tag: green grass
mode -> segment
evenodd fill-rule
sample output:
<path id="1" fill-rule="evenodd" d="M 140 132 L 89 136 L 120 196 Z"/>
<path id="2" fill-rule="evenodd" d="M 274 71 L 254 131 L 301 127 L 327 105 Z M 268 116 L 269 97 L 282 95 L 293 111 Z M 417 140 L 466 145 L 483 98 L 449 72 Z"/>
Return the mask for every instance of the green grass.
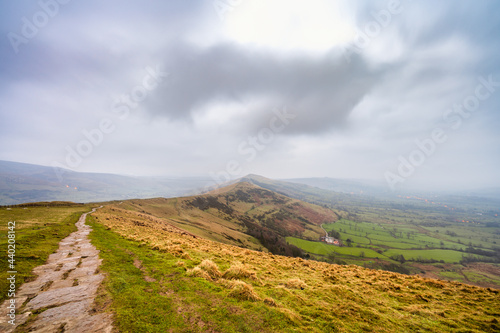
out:
<path id="1" fill-rule="evenodd" d="M 322 255 L 328 255 L 334 252 L 334 245 L 329 245 L 325 243 L 319 242 L 308 241 L 293 237 L 286 237 L 286 241 L 290 244 L 294 245 L 310 253 Z"/>
<path id="2" fill-rule="evenodd" d="M 489 283 L 494 284 L 498 284 L 499 280 L 498 276 L 495 277 L 491 276 L 486 276 L 477 272 L 465 269 L 462 272 L 469 281 L 476 282 L 476 283 L 481 282 Z"/>
<path id="3" fill-rule="evenodd" d="M 457 281 L 461 281 L 461 283 L 464 279 L 464 276 L 461 274 L 457 272 L 449 271 L 445 271 L 443 272 L 439 272 L 439 276 L 445 279 Z"/>
<path id="4" fill-rule="evenodd" d="M 367 269 L 356 266 L 331 265 L 324 262 L 285 257 L 240 248 L 186 235 L 166 223 L 161 223 L 132 211 L 128 212 L 118 206 L 108 206 L 99 210 L 88 220 L 95 230 L 91 234 L 92 242 L 101 250 L 100 255 L 104 260 L 100 270 L 107 274 L 98 304 L 115 312 L 116 327 L 123 332 L 414 332 L 422 331 L 435 332 L 457 331 L 488 332 L 499 331 L 495 316 L 499 313 L 497 291 L 454 283 Z M 242 280 L 255 293 L 253 301 L 243 300 L 230 284 L 235 283 L 241 285 Z M 230 280 L 229 272 L 241 281 Z"/>
<path id="5" fill-rule="evenodd" d="M 412 249 L 420 247 L 415 244 L 394 241 L 388 241 L 372 240 L 372 245 L 378 246 L 381 247 L 386 247 L 397 249 Z"/>
<path id="6" fill-rule="evenodd" d="M 471 242 L 475 247 L 480 247 L 486 249 L 491 249 L 500 246 L 500 242 L 498 238 L 498 234 L 494 233 L 494 228 L 489 228 L 466 224 L 459 224 L 452 227 L 425 227 L 425 229 L 445 240 L 445 243 L 451 243 L 457 246 L 463 247 L 467 245 Z M 447 232 L 451 232 L 456 234 L 456 236 L 447 235 Z M 462 244 L 458 244 L 459 240 Z"/>
<path id="7" fill-rule="evenodd" d="M 351 240 L 352 247 L 346 247 L 335 249 L 329 245 L 302 241 L 290 238 L 289 242 L 312 254 L 326 256 L 335 250 L 338 259 L 353 263 L 353 256 L 359 256 L 363 251 L 366 258 L 380 258 L 384 260 L 397 256 L 403 255 L 405 259 L 411 261 L 406 264 L 412 266 L 412 261 L 437 261 L 448 264 L 459 263 L 463 255 L 470 256 L 466 251 L 470 244 L 477 249 L 490 249 L 498 239 L 498 233 L 495 228 L 487 228 L 476 225 L 457 223 L 451 224 L 447 227 L 423 227 L 419 225 L 422 221 L 415 223 L 415 221 L 401 218 L 395 218 L 377 223 L 356 221 L 343 218 L 336 222 L 322 225 L 326 231 L 336 230 L 345 244 L 347 239 Z M 466 280 L 466 282 L 480 284 L 485 281 L 485 286 L 495 285 L 499 281 L 474 273 L 474 279 Z M 465 281 L 461 274 L 449 274 L 450 266 L 442 267 L 443 277 L 449 279 L 456 276 L 457 281 Z M 381 211 L 377 214 L 379 218 L 384 215 L 396 214 L 397 210 L 391 211 Z M 473 255 L 477 258 L 491 260 L 491 258 Z M 382 249 L 383 257 L 372 250 L 381 251 Z M 404 214 L 421 214 L 414 212 L 404 212 Z M 366 250 L 368 246 L 371 250 Z"/>
<path id="8" fill-rule="evenodd" d="M 403 255 L 406 260 L 416 260 L 419 258 L 425 259 L 442 260 L 446 263 L 458 263 L 462 258 L 463 253 L 458 251 L 448 250 L 435 249 L 427 250 L 409 250 L 391 249 L 383 253 L 387 256 Z"/>
<path id="9" fill-rule="evenodd" d="M 15 268 L 16 274 L 16 287 L 18 288 L 23 283 L 31 280 L 35 277 L 32 273 L 33 268 L 45 263 L 49 255 L 55 252 L 58 248 L 60 241 L 76 229 L 75 225 L 82 213 L 89 211 L 90 207 L 88 206 L 44 207 L 30 207 L 26 209 L 19 207 L 15 207 L 10 210 L 4 208 L 0 208 L 0 219 L 2 222 L 0 230 L 0 249 L 2 249 L 2 254 L 0 257 L 0 267 L 2 267 L 0 274 L 0 302 L 7 298 L 8 282 L 6 279 L 8 275 L 8 257 L 6 256 L 7 246 L 7 221 L 16 221 L 16 244 Z"/>
<path id="10" fill-rule="evenodd" d="M 334 252 L 340 254 L 354 256 L 358 257 L 375 258 L 381 258 L 388 259 L 383 255 L 378 253 L 373 250 L 369 249 L 353 247 L 335 247 Z"/>
<path id="11" fill-rule="evenodd" d="M 327 256 L 333 253 L 342 255 L 372 258 L 388 259 L 388 258 L 399 255 L 403 255 L 406 260 L 415 260 L 419 259 L 430 260 L 442 260 L 446 263 L 459 263 L 464 253 L 458 251 L 438 249 L 419 250 L 390 249 L 380 254 L 371 249 L 359 247 L 339 247 L 325 243 L 308 241 L 292 237 L 287 237 L 286 239 L 288 243 L 296 246 L 310 253 Z"/>
<path id="12" fill-rule="evenodd" d="M 123 332 L 207 332 L 211 331 L 224 332 L 265 332 L 282 331 L 289 321 L 285 315 L 271 307 L 249 301 L 240 301 L 228 296 L 227 289 L 201 278 L 193 278 L 185 276 L 185 268 L 178 266 L 179 259 L 168 253 L 161 252 L 122 237 L 108 230 L 89 215 L 87 222 L 94 228 L 90 236 L 92 242 L 101 252 L 100 257 L 104 260 L 101 268 L 106 274 L 104 298 L 110 298 L 112 302 L 111 308 L 115 314 L 115 325 Z M 197 262 L 190 260 L 181 260 L 188 267 L 194 267 Z M 141 260 L 142 270 L 134 266 L 134 260 Z M 157 280 L 152 282 L 145 281 L 145 275 Z"/>
<path id="13" fill-rule="evenodd" d="M 365 258 L 383 258 L 387 259 L 385 256 L 378 253 L 371 249 L 352 247 L 340 247 L 320 242 L 307 241 L 293 237 L 287 237 L 286 239 L 288 243 L 296 246 L 310 253 L 322 255 L 339 254 L 360 257 L 363 253 Z"/>

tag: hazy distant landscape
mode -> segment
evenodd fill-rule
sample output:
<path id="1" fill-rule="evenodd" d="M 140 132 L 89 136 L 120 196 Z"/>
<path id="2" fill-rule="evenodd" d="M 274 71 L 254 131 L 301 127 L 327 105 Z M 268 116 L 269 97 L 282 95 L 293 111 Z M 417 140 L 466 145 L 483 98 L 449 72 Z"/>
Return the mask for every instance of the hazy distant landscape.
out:
<path id="1" fill-rule="evenodd" d="M 208 178 L 196 177 L 133 177 L 109 174 L 81 173 L 68 170 L 63 170 L 42 166 L 4 161 L 0 161 L 0 205 L 11 205 L 30 202 L 45 201 L 60 201 L 91 202 L 129 199 L 133 198 L 170 197 L 199 192 L 207 184 Z M 58 175 L 64 176 L 59 180 Z"/>
<path id="2" fill-rule="evenodd" d="M 0 4 L 0 245 L 0 332 L 12 333 L 269 332 L 500 332 L 500 1 L 459 0 L 337 0 L 81 1 L 41 0 L 37 1 L 5 1 Z"/>
<path id="3" fill-rule="evenodd" d="M 372 182 L 326 178 L 310 178 L 275 180 L 253 174 L 223 183 L 210 191 L 211 180 L 204 178 L 147 178 L 65 171 L 65 184 L 58 181 L 52 168 L 33 165 L 0 161 L 0 218 L 4 221 L 16 221 L 18 249 L 18 282 L 30 281 L 34 278 L 33 269 L 44 262 L 56 248 L 60 239 L 72 231 L 79 213 L 98 208 L 86 221 L 96 229 L 91 234 L 92 242 L 100 249 L 107 278 L 94 306 L 104 315 L 112 315 L 116 326 L 122 331 L 193 330 L 192 318 L 198 318 L 199 330 L 214 329 L 230 332 L 237 330 L 263 331 L 261 318 L 272 313 L 274 319 L 266 324 L 284 330 L 302 330 L 314 327 L 327 332 L 332 329 L 355 330 L 356 309 L 350 319 L 334 316 L 328 321 L 321 321 L 311 326 L 307 322 L 325 311 L 331 299 L 319 297 L 322 293 L 344 295 L 367 293 L 374 296 L 365 306 L 358 297 L 342 302 L 345 307 L 361 306 L 364 314 L 373 317 L 365 327 L 386 326 L 395 331 L 412 327 L 431 328 L 424 323 L 424 318 L 435 318 L 434 330 L 453 325 L 494 332 L 499 327 L 492 321 L 498 310 L 497 294 L 500 287 L 500 202 L 493 191 L 455 193 L 437 192 L 394 193 Z M 372 311 L 395 311 L 392 307 L 368 305 L 376 299 L 391 297 L 390 289 L 411 288 L 421 302 L 451 302 L 448 295 L 459 297 L 458 306 L 470 306 L 468 295 L 481 295 L 481 306 L 488 311 L 471 321 L 467 313 L 433 303 L 431 311 L 397 324 L 389 317 L 375 315 Z M 224 312 L 212 312 L 210 304 L 229 301 L 225 306 L 253 317 L 254 323 L 243 322 Z M 397 305 L 403 317 L 412 311 L 407 304 L 415 304 L 414 295 Z M 154 323 L 157 315 L 170 317 L 180 311 L 184 315 L 176 321 Z M 1 274 L 0 293 L 5 301 L 8 288 L 7 272 Z M 349 287 L 340 292 L 336 286 L 353 283 L 353 273 L 362 289 Z M 305 307 L 296 303 L 300 293 L 315 301 Z M 186 292 L 190 287 L 202 290 L 204 302 L 198 303 L 197 296 Z M 140 321 L 130 320 L 129 311 L 136 312 L 138 307 L 143 310 Z M 453 313 L 461 319 L 452 323 L 439 316 Z M 165 276 L 176 276 L 177 282 L 162 282 Z M 161 306 L 150 310 L 150 296 Z M 12 259 L 1 257 L 0 264 L 6 267 Z M 71 276 L 73 268 L 64 273 L 61 282 Z M 23 324 L 36 329 L 36 319 Z M 8 238 L 2 237 L 0 246 L 7 246 Z M 73 288 L 78 288 L 79 278 L 73 278 Z M 164 302 L 175 292 L 175 301 Z M 1 228 L 7 236 L 7 224 Z M 313 267 L 313 273 L 301 269 Z M 33 239 L 39 239 L 36 246 L 31 244 Z M 141 273 L 131 273 L 132 266 Z M 404 276 L 413 278 L 410 285 Z M 294 274 L 287 273 L 292 265 Z M 145 287 L 149 296 L 142 295 Z"/>
<path id="4" fill-rule="evenodd" d="M 429 193 L 407 194 L 396 194 L 376 185 L 355 181 L 322 178 L 275 180 L 256 175 L 248 175 L 236 181 L 221 185 L 214 196 L 205 193 L 204 179 L 172 179 L 164 182 L 113 175 L 71 173 L 71 179 L 78 189 L 62 186 L 51 177 L 49 168 L 3 162 L 0 175 L 11 187 L 1 195 L 12 203 L 17 193 L 35 201 L 72 201 L 88 203 L 115 200 L 155 198 L 141 201 L 127 201 L 139 211 L 168 219 L 169 224 L 211 240 L 260 251 L 269 251 L 275 254 L 313 259 L 332 263 L 351 264 L 403 273 L 463 282 L 488 287 L 500 288 L 500 201 L 487 193 L 486 197 Z M 326 232 L 343 246 L 337 246 L 320 241 Z M 9 177 L 17 177 L 18 182 L 8 182 Z M 37 179 L 39 188 L 33 188 L 33 179 Z M 198 213 L 192 214 L 192 208 L 197 208 Z M 200 210 L 209 215 L 199 215 Z M 306 203 L 314 204 L 309 209 Z M 188 195 L 203 194 L 196 197 Z"/>
<path id="5" fill-rule="evenodd" d="M 494 332 L 498 327 L 494 319 L 498 312 L 498 296 L 500 285 L 500 229 L 497 210 L 489 210 L 488 205 L 464 209 L 416 198 L 402 198 L 398 201 L 372 200 L 368 197 L 334 192 L 292 182 L 276 181 L 255 175 L 249 175 L 231 184 L 201 195 L 167 198 L 139 199 L 83 204 L 60 202 L 32 203 L 0 207 L 0 219 L 17 221 L 19 273 L 22 282 L 33 279 L 32 268 L 47 258 L 65 232 L 70 231 L 79 212 L 101 207 L 86 220 L 94 229 L 90 236 L 103 258 L 102 270 L 108 276 L 94 306 L 102 313 L 113 313 L 115 325 L 122 331 L 177 330 L 265 331 L 270 327 L 280 330 L 300 331 L 314 328 L 322 331 L 367 329 L 376 325 L 394 331 L 418 328 L 441 330 L 451 327 Z M 0 294 L 5 296 L 8 285 L 6 273 L 0 273 Z M 324 241 L 325 229 L 331 238 L 340 241 L 337 246 Z M 78 279 L 73 279 L 71 270 L 63 274 L 73 280 L 73 286 L 78 286 Z M 241 320 L 241 312 L 251 317 L 252 321 Z M 394 313 L 406 320 L 392 321 Z M 7 258 L 1 258 L 0 265 L 8 265 Z M 479 315 L 475 310 L 478 303 L 483 310 Z M 30 245 L 32 239 L 40 239 L 35 245 Z M 8 245 L 5 237 L 0 245 Z M 338 312 L 330 312 L 333 305 Z"/>

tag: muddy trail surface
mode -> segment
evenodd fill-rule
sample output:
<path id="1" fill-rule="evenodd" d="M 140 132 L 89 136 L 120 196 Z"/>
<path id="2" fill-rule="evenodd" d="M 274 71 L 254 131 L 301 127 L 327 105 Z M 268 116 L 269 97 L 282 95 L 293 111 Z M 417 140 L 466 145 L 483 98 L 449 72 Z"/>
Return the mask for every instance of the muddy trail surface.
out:
<path id="1" fill-rule="evenodd" d="M 46 264 L 36 267 L 33 271 L 37 276 L 36 280 L 23 284 L 16 294 L 16 310 L 15 325 L 8 323 L 9 299 L 0 307 L 0 332 L 101 332 L 105 333 L 112 332 L 112 317 L 110 313 L 97 313 L 93 306 L 94 301 L 98 288 L 104 277 L 98 270 L 102 260 L 98 257 L 99 252 L 90 242 L 88 235 L 92 229 L 84 223 L 88 213 L 84 213 L 76 224 L 78 229 L 60 242 L 58 251 L 50 255 Z"/>

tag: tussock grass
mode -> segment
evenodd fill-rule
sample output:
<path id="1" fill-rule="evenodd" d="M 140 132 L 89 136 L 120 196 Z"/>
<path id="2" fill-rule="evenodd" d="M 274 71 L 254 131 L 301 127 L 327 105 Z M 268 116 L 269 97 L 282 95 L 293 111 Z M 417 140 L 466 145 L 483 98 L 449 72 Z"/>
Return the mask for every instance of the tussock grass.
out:
<path id="1" fill-rule="evenodd" d="M 294 278 L 296 279 L 291 279 L 286 282 L 285 285 L 287 288 L 292 289 L 298 289 L 303 290 L 307 288 L 307 284 L 303 281 L 300 279 Z"/>
<path id="2" fill-rule="evenodd" d="M 242 279 L 246 278 L 254 280 L 258 280 L 255 272 L 250 271 L 249 266 L 245 265 L 240 262 L 236 262 L 231 265 L 229 269 L 225 271 L 222 277 L 226 279 Z"/>
<path id="3" fill-rule="evenodd" d="M 197 266 L 191 269 L 187 269 L 187 275 L 190 276 L 205 278 L 206 280 L 213 281 L 218 280 L 222 275 L 218 267 L 213 261 L 209 259 L 205 259 Z"/>
<path id="4" fill-rule="evenodd" d="M 241 300 L 258 301 L 262 300 L 261 299 L 254 290 L 252 286 L 240 280 L 233 280 L 235 281 L 230 281 L 228 285 L 231 290 L 229 294 L 231 296 Z"/>
<path id="5" fill-rule="evenodd" d="M 194 277 L 198 277 L 203 278 L 208 280 L 212 280 L 211 276 L 204 270 L 197 266 L 192 269 L 188 269 L 186 273 L 187 273 L 187 276 Z"/>
<path id="6" fill-rule="evenodd" d="M 207 273 L 211 279 L 215 280 L 219 279 L 222 275 L 218 267 L 212 260 L 206 259 L 201 262 L 201 263 L 198 267 Z"/>
<path id="7" fill-rule="evenodd" d="M 183 253 L 181 256 L 182 260 L 183 259 L 191 260 L 192 259 L 188 253 Z"/>
<path id="8" fill-rule="evenodd" d="M 110 273 L 110 280 L 106 282 L 113 294 L 115 311 L 123 314 L 115 317 L 123 331 L 141 331 L 160 332 L 164 331 L 181 332 L 189 331 L 248 332 L 354 332 L 359 331 L 382 332 L 405 332 L 424 331 L 443 332 L 453 330 L 480 332 L 497 332 L 500 328 L 497 319 L 500 314 L 500 291 L 462 284 L 368 269 L 357 266 L 337 265 L 252 251 L 191 236 L 161 220 L 148 219 L 138 213 L 115 206 L 109 206 L 96 212 L 100 222 L 94 224 L 99 237 L 96 244 L 104 257 L 104 267 Z M 148 274 L 158 280 L 146 285 L 142 276 L 132 277 L 135 271 L 126 269 L 132 262 L 117 258 L 116 241 L 123 247 L 134 247 L 133 253 L 148 253 L 139 258 Z M 178 266 L 179 258 L 172 246 L 176 246 L 192 259 L 182 259 L 186 267 Z M 139 309 L 152 309 L 153 315 L 138 313 Z M 157 294 L 142 295 L 150 288 Z M 158 326 L 148 326 L 149 321 L 156 321 Z M 115 272 L 119 267 L 123 273 L 117 277 Z M 165 323 L 158 318 L 174 318 Z M 152 297 L 155 297 L 155 307 L 151 308 Z M 134 323 L 130 318 L 144 318 Z"/>
<path id="9" fill-rule="evenodd" d="M 264 303 L 270 306 L 277 307 L 275 306 L 279 306 L 278 305 L 275 300 L 269 297 L 267 297 L 263 300 L 264 302 Z"/>

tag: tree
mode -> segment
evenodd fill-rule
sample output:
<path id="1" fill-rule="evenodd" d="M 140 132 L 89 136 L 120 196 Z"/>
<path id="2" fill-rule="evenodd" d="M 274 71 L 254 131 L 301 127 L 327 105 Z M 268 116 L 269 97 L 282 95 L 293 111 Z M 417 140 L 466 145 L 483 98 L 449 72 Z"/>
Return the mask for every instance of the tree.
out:
<path id="1" fill-rule="evenodd" d="M 402 254 L 399 256 L 399 262 L 402 264 L 406 262 L 406 260 Z"/>
<path id="2" fill-rule="evenodd" d="M 330 253 L 328 256 L 328 260 L 330 263 L 334 263 L 335 261 L 335 253 Z"/>
<path id="3" fill-rule="evenodd" d="M 346 242 L 349 248 L 350 247 L 352 246 L 352 241 L 349 237 L 346 241 Z"/>

